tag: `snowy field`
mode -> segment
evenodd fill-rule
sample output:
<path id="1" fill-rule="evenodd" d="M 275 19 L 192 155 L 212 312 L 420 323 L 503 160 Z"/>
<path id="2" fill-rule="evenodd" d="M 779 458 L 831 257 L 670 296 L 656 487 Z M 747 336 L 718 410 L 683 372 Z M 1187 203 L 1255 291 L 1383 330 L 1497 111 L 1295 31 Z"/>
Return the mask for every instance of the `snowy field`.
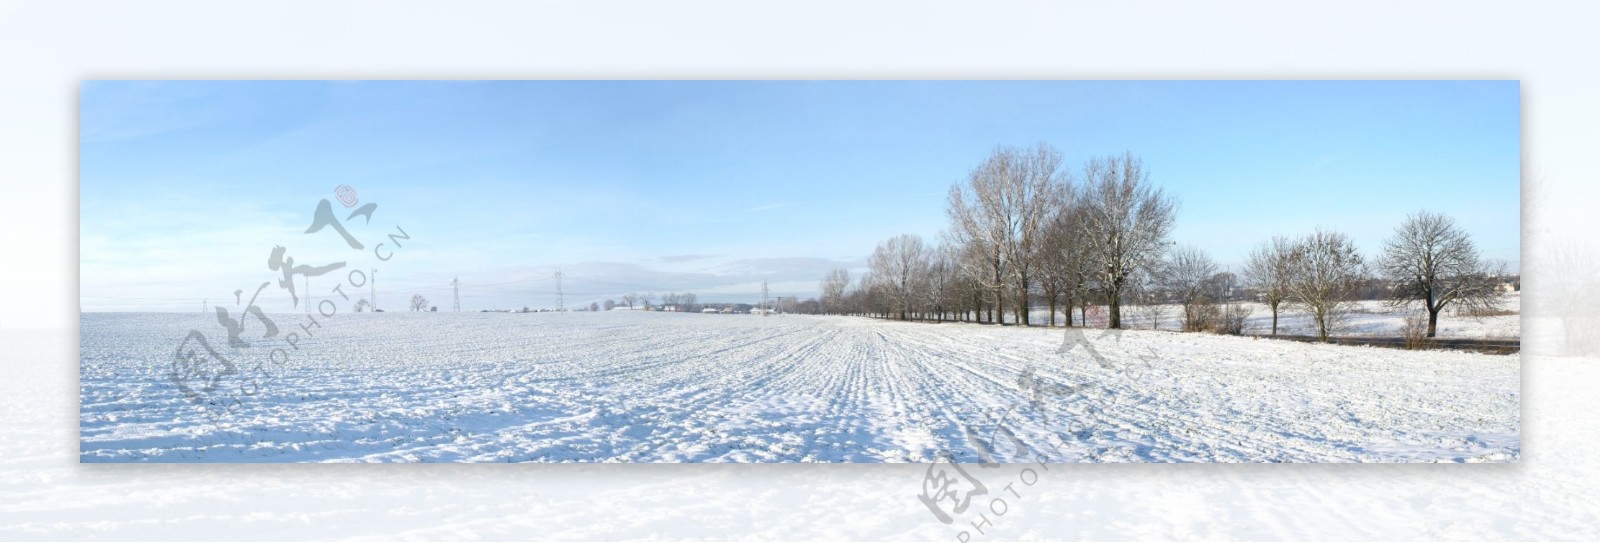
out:
<path id="1" fill-rule="evenodd" d="M 1438 337 L 1469 339 L 1518 339 L 1521 335 L 1521 297 L 1519 293 L 1504 297 L 1503 308 L 1510 314 L 1476 317 L 1461 314 L 1448 308 L 1441 313 L 1438 325 Z M 1420 307 L 1398 308 L 1381 301 L 1360 301 L 1349 315 L 1337 325 L 1335 335 L 1399 337 L 1406 317 L 1411 314 L 1423 312 Z M 1318 332 L 1309 313 L 1286 305 L 1279 315 L 1279 334 L 1314 335 Z M 1265 335 L 1271 332 L 1272 317 L 1268 306 L 1260 303 L 1244 303 L 1250 312 L 1245 328 L 1245 334 Z M 1164 304 L 1159 311 L 1160 317 L 1157 330 L 1182 330 L 1182 306 L 1175 304 Z M 1140 306 L 1129 306 L 1122 314 L 1129 328 L 1151 329 L 1152 319 L 1149 310 Z M 1034 308 L 1029 315 L 1034 324 L 1047 323 L 1050 314 L 1048 309 Z M 1059 308 L 1056 317 L 1057 324 L 1065 321 Z M 1100 315 L 1099 320 L 1103 324 L 1105 315 Z"/>
<path id="2" fill-rule="evenodd" d="M 1097 362 L 1083 345 L 1063 354 L 1061 329 L 903 323 L 846 317 L 716 315 L 615 312 L 554 314 L 354 314 L 326 319 L 284 364 L 268 364 L 255 395 L 231 394 L 241 401 L 234 412 L 215 416 L 187 402 L 167 376 L 173 351 L 190 329 L 216 330 L 214 318 L 197 314 L 87 314 L 81 319 L 80 461 L 93 462 L 928 462 L 945 449 L 962 461 L 978 461 L 982 449 L 1001 461 L 1022 461 L 1030 454 L 1067 462 L 1171 462 L 1514 461 L 1520 456 L 1519 357 L 1333 346 L 1209 335 L 1132 331 L 1113 338 L 1091 330 L 1085 340 L 1102 356 Z M 299 328 L 303 315 L 276 316 L 283 333 Z M 238 390 L 240 381 L 225 381 L 218 391 Z M 260 340 L 251 351 L 264 351 L 276 340 Z"/>

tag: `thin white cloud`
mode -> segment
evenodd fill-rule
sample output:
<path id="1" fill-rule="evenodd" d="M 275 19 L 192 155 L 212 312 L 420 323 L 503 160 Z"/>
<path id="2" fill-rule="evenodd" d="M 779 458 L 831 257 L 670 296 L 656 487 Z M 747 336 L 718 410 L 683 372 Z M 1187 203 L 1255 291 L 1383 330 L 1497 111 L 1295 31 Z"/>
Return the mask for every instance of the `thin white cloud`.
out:
<path id="1" fill-rule="evenodd" d="M 659 257 L 658 260 L 664 263 L 678 263 L 709 259 L 721 256 L 713 254 L 683 254 L 681 255 L 670 255 Z"/>

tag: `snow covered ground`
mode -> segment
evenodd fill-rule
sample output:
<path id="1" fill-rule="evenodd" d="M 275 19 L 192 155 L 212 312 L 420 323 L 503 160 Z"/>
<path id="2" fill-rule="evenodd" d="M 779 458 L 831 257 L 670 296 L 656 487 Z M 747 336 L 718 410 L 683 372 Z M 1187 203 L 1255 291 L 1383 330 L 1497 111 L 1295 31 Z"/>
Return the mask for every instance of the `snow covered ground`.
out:
<path id="1" fill-rule="evenodd" d="M 259 383 L 226 380 L 211 397 L 239 399 L 235 412 L 218 415 L 188 402 L 168 377 L 173 351 L 190 329 L 216 330 L 214 317 L 196 314 L 85 314 L 81 320 L 79 459 L 84 462 L 929 462 L 946 450 L 961 460 L 1023 461 L 1032 454 L 1067 462 L 1169 462 L 1514 461 L 1520 457 L 1520 356 L 1331 346 L 1211 335 L 1132 331 L 1116 336 L 1093 330 L 1065 354 L 1061 329 L 893 322 L 846 317 L 719 315 L 610 312 L 554 314 L 444 313 L 339 315 L 322 321 L 286 360 L 265 363 Z M 245 369 L 306 320 L 304 315 L 280 315 L 280 338 L 260 341 L 232 361 Z"/>
<path id="2" fill-rule="evenodd" d="M 1439 321 L 1438 337 L 1473 339 L 1517 339 L 1521 334 L 1520 293 L 1505 297 L 1504 308 L 1511 314 L 1477 317 L 1461 314 L 1448 308 L 1442 312 Z M 1337 325 L 1336 335 L 1353 336 L 1376 336 L 1399 337 L 1406 317 L 1414 313 L 1422 313 L 1420 307 L 1396 308 L 1382 301 L 1362 301 L 1356 303 L 1356 309 Z M 1308 313 L 1296 308 L 1285 306 L 1279 314 L 1279 334 L 1316 335 L 1315 324 Z M 1264 303 L 1245 303 L 1245 307 L 1250 310 L 1245 329 L 1246 334 L 1268 334 L 1271 330 L 1271 312 Z M 1165 304 L 1161 307 L 1158 330 L 1181 330 L 1182 307 L 1175 304 Z M 1129 327 L 1150 329 L 1152 320 L 1149 311 L 1139 306 L 1130 306 L 1122 313 Z M 1049 309 L 1035 308 L 1029 314 L 1034 324 L 1046 323 L 1049 316 Z M 1064 318 L 1058 308 L 1056 323 L 1062 323 Z"/>

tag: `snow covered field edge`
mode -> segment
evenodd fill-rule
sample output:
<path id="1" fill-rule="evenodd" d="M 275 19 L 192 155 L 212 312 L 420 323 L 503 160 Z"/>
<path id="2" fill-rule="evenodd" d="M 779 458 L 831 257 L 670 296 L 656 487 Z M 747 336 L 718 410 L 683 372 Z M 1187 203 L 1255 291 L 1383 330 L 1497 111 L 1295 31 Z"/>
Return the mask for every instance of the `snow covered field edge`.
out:
<path id="1" fill-rule="evenodd" d="M 189 330 L 216 326 L 213 317 L 195 314 L 84 314 L 80 323 L 80 462 L 931 462 L 947 451 L 959 461 L 1146 462 L 1511 462 L 1520 458 L 1520 356 L 1331 346 L 1235 337 L 1143 331 L 1083 336 L 1105 357 L 1098 362 L 1083 348 L 1062 353 L 1062 329 L 910 323 L 843 317 L 716 315 L 614 312 L 555 314 L 438 313 L 341 315 L 323 321 L 282 362 L 266 361 L 257 394 L 239 394 L 235 412 L 218 416 L 185 399 L 169 378 L 173 351 Z M 241 366 L 266 352 L 280 336 L 234 351 Z M 280 326 L 287 330 L 305 316 L 280 315 Z M 224 380 L 219 391 L 245 383 Z"/>

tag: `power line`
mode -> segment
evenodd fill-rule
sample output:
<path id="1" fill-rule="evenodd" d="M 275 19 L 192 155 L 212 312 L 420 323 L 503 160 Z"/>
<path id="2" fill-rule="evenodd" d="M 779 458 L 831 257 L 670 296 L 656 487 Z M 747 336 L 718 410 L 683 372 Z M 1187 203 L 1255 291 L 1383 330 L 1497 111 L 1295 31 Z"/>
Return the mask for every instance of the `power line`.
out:
<path id="1" fill-rule="evenodd" d="M 550 276 L 520 280 L 509 281 L 497 283 L 477 284 L 465 287 L 471 289 L 483 289 L 500 286 L 549 281 L 554 279 L 553 275 Z"/>

